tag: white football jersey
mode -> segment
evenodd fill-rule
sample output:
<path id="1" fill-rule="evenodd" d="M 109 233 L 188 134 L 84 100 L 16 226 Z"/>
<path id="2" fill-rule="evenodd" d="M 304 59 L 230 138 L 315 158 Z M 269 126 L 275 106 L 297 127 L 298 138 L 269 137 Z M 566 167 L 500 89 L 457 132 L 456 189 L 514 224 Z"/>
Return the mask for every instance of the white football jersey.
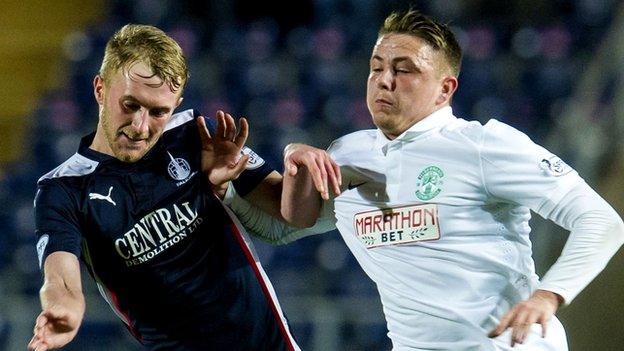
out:
<path id="1" fill-rule="evenodd" d="M 327 151 L 341 167 L 344 190 L 337 198 L 325 202 L 322 218 L 314 230 L 325 231 L 335 225 L 364 270 L 377 284 L 394 350 L 499 350 L 507 348 L 486 336 L 512 306 L 531 295 L 538 283 L 531 254 L 529 219 L 531 210 L 544 215 L 546 204 L 554 204 L 582 180 L 577 173 L 556 156 L 530 140 L 526 135 L 494 119 L 483 125 L 457 118 L 447 106 L 421 121 L 394 140 L 389 140 L 378 130 L 358 131 L 336 140 Z M 548 331 L 565 346 L 565 334 L 559 325 L 560 332 Z M 554 316 L 552 323 L 559 323 Z"/>

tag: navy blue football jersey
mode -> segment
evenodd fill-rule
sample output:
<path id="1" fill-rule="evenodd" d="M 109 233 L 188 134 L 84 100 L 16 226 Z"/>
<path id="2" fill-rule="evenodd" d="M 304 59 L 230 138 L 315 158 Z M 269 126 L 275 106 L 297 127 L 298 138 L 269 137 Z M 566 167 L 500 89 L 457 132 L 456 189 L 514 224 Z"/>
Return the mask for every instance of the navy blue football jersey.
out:
<path id="1" fill-rule="evenodd" d="M 299 350 L 291 335 L 273 289 L 254 252 L 249 238 L 236 218 L 213 194 L 205 176 L 201 173 L 201 143 L 195 120 L 198 114 L 191 109 L 173 115 L 159 141 L 142 159 L 134 163 L 125 163 L 113 157 L 89 149 L 94 134 L 84 137 L 77 153 L 39 180 L 35 204 L 37 244 L 40 267 L 49 254 L 58 251 L 72 252 L 86 264 L 102 295 L 136 338 L 150 350 Z M 233 183 L 238 193 L 245 195 L 255 188 L 272 170 L 258 155 L 246 147 L 244 152 L 252 154 L 246 169 Z M 214 121 L 206 119 L 209 128 L 214 135 Z"/>

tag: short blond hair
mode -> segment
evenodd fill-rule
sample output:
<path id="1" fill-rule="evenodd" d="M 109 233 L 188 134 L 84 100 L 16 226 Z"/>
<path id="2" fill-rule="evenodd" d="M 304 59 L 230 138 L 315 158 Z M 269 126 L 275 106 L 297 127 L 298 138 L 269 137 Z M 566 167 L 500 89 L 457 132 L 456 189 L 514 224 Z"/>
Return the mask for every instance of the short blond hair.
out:
<path id="1" fill-rule="evenodd" d="M 434 50 L 442 52 L 453 74 L 458 77 L 460 71 L 462 55 L 462 50 L 454 35 L 448 26 L 440 23 L 416 10 L 410 9 L 405 11 L 391 13 L 385 20 L 379 31 L 379 36 L 391 33 L 406 34 L 414 36 L 422 39 L 430 45 Z"/>
<path id="2" fill-rule="evenodd" d="M 141 62 L 147 65 L 155 75 L 161 78 L 170 88 L 174 92 L 182 92 L 189 78 L 188 66 L 182 50 L 178 43 L 161 30 L 153 26 L 145 25 L 128 24 L 116 32 L 109 40 L 106 46 L 103 60 L 99 73 L 105 83 L 110 82 L 111 76 L 121 69 L 128 69 L 132 64 Z"/>

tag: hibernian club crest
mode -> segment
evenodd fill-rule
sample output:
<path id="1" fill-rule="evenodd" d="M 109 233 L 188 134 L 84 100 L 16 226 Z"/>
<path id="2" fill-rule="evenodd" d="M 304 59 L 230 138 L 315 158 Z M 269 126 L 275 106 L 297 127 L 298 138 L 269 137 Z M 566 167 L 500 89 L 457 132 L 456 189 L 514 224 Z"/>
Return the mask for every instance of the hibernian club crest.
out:
<path id="1" fill-rule="evenodd" d="M 442 170 L 436 166 L 428 166 L 419 174 L 418 178 L 417 189 L 415 193 L 417 197 L 421 200 L 426 201 L 431 199 L 438 195 L 442 191 L 442 187 L 444 174 Z"/>

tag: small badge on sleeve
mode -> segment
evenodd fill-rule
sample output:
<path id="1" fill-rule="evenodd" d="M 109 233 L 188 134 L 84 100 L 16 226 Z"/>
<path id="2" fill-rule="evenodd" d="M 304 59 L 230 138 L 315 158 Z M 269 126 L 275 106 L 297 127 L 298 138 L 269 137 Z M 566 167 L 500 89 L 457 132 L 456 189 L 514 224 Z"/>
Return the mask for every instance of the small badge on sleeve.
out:
<path id="1" fill-rule="evenodd" d="M 253 170 L 258 168 L 264 164 L 265 162 L 261 157 L 252 150 L 249 148 L 245 146 L 242 147 L 241 154 L 244 155 L 248 155 L 250 156 L 246 166 L 247 171 L 248 170 Z"/>
<path id="2" fill-rule="evenodd" d="M 44 252 L 45 254 L 45 249 L 49 241 L 49 235 L 47 234 L 43 234 L 39 239 L 36 245 L 39 263 L 39 267 L 42 268 L 43 260 Z"/>
<path id="3" fill-rule="evenodd" d="M 553 176 L 561 176 L 566 174 L 572 171 L 572 168 L 563 161 L 558 157 L 552 154 L 550 157 L 542 159 L 540 163 L 540 168 L 546 173 Z"/>

